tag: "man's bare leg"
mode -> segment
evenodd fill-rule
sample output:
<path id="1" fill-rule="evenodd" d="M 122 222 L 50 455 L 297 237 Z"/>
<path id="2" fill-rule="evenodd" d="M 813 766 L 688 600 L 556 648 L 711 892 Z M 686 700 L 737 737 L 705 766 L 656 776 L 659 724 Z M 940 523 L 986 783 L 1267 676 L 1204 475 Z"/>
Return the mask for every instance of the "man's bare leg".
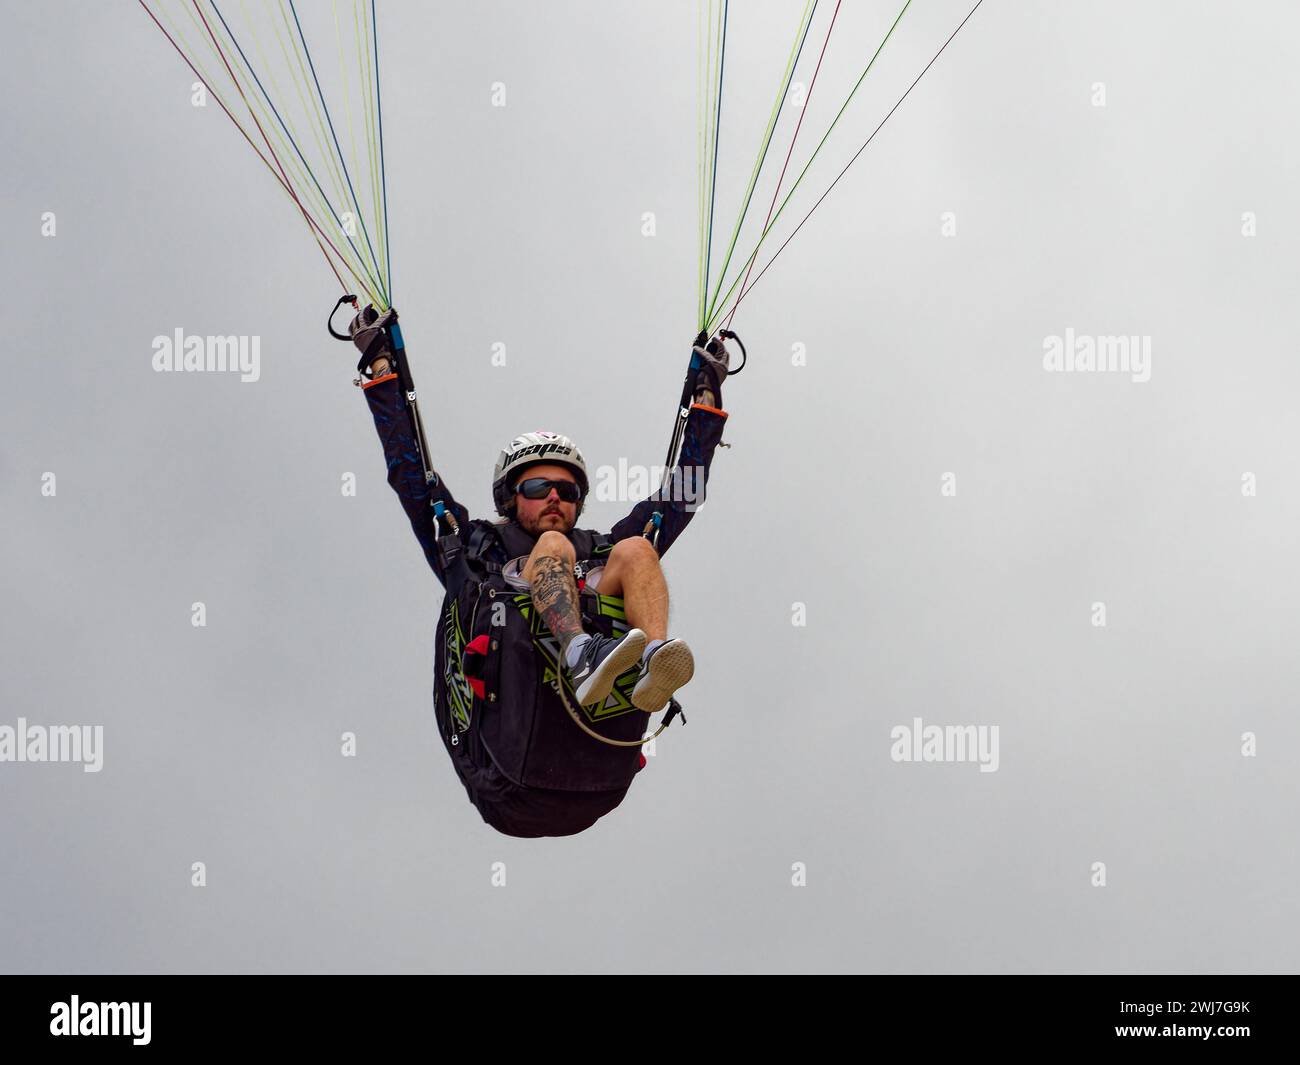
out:
<path id="1" fill-rule="evenodd" d="M 645 631 L 648 639 L 643 657 L 643 669 L 631 697 L 634 705 L 650 714 L 665 707 L 676 690 L 693 678 L 694 660 L 690 648 L 682 639 L 667 639 L 669 594 L 657 551 L 644 537 L 628 537 L 614 545 L 597 587 L 601 594 L 622 595 L 627 622 Z"/>
<path id="2" fill-rule="evenodd" d="M 562 654 L 574 638 L 583 632 L 576 584 L 573 574 L 575 551 L 569 540 L 559 532 L 547 531 L 540 536 L 522 572 L 522 577 L 530 583 L 532 599 L 547 626 L 559 641 Z"/>
<path id="3" fill-rule="evenodd" d="M 628 625 L 644 630 L 649 641 L 666 640 L 669 610 L 669 594 L 658 554 L 651 542 L 643 537 L 629 537 L 615 544 L 601 574 L 598 589 L 601 594 L 622 597 Z"/>
<path id="4" fill-rule="evenodd" d="M 523 577 L 530 582 L 532 599 L 543 619 L 560 644 L 562 660 L 569 670 L 578 702 L 583 705 L 606 700 L 616 678 L 638 662 L 646 643 L 646 634 L 633 625 L 623 637 L 609 639 L 584 633 L 576 583 L 573 574 L 576 552 L 566 536 L 556 531 L 547 531 L 541 535 L 523 570 Z"/>

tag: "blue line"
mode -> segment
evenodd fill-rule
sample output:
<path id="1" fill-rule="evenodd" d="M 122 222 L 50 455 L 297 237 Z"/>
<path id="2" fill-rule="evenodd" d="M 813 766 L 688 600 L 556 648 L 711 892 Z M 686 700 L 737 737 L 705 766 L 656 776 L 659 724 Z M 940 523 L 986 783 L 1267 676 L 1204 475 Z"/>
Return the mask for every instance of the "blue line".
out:
<path id="1" fill-rule="evenodd" d="M 253 78 L 258 88 L 289 142 L 311 178 L 314 185 L 332 214 L 340 232 L 355 254 L 359 263 L 373 285 L 379 289 L 379 285 L 366 266 L 364 258 L 354 244 L 344 228 L 342 222 L 311 168 L 280 115 L 268 93 L 265 89 L 216 3 L 216 0 L 211 0 L 211 4 L 232 42 L 235 46 L 246 68 Z"/>
<path id="2" fill-rule="evenodd" d="M 375 11 L 375 0 L 371 0 L 372 14 L 372 36 L 374 44 L 375 78 L 376 107 L 378 120 L 382 199 L 384 216 L 383 225 L 384 244 L 386 256 L 386 283 L 390 290 L 392 286 L 390 232 L 388 222 L 388 214 L 386 188 L 386 177 L 383 138 L 382 111 L 380 92 L 379 61 L 377 47 L 377 21 Z"/>
<path id="3" fill-rule="evenodd" d="M 713 221 L 716 199 L 716 177 L 719 141 L 720 137 L 720 120 L 722 100 L 723 78 L 725 67 L 725 57 L 726 35 L 729 6 L 729 0 L 724 0 L 724 12 L 720 53 L 717 112 L 715 119 L 715 142 L 713 160 L 712 186 L 710 193 L 709 225 L 706 247 L 706 295 L 708 290 L 708 280 L 711 270 L 711 248 L 713 228 Z M 708 310 L 706 305 L 706 315 Z"/>
<path id="4" fill-rule="evenodd" d="M 297 15 L 294 0 L 289 0 L 290 9 L 293 14 L 300 38 L 327 121 L 340 163 L 343 170 L 358 218 L 361 223 L 372 262 L 378 265 L 365 221 L 364 215 L 359 206 L 346 161 L 339 145 L 326 100 L 320 86 L 300 22 Z M 380 294 L 391 304 L 386 288 L 380 284 Z"/>

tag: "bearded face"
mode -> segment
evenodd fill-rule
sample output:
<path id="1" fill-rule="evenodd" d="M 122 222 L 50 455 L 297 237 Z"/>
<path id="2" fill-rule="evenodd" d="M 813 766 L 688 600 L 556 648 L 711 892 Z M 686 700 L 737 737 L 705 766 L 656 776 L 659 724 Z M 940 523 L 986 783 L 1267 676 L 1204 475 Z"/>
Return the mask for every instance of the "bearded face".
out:
<path id="1" fill-rule="evenodd" d="M 514 498 L 516 509 L 515 519 L 521 527 L 534 536 L 538 536 L 547 531 L 569 532 L 575 526 L 579 503 L 569 503 L 560 499 L 557 491 L 552 487 L 544 499 L 530 499 L 516 491 Z M 540 464 L 526 468 L 516 479 L 516 483 L 529 478 L 540 478 L 577 484 L 576 478 L 567 467 L 553 464 Z"/>

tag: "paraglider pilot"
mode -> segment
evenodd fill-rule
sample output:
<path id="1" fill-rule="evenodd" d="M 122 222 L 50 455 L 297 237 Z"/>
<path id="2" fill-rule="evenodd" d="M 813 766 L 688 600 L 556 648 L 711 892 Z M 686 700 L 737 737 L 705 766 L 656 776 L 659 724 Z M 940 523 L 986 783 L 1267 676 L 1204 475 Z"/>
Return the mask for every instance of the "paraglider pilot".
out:
<path id="1" fill-rule="evenodd" d="M 637 505 L 607 533 L 576 528 L 590 487 L 584 455 L 568 437 L 550 432 L 525 432 L 500 451 L 491 486 L 499 520 L 471 519 L 430 464 L 394 312 L 364 308 L 348 329 L 361 354 L 361 383 L 385 456 L 389 481 L 445 594 L 438 627 L 434 698 L 440 733 L 471 800 L 486 822 L 505 834 L 533 837 L 579 833 L 619 805 L 645 760 L 639 753 L 649 715 L 665 708 L 694 673 L 690 646 L 668 632 L 669 593 L 659 560 L 694 517 L 727 416 L 720 399 L 730 355 L 720 339 L 695 346 L 692 365 L 700 367 L 686 414 L 679 459 L 663 487 Z M 566 712 L 565 697 L 579 705 L 587 725 L 579 730 Z"/>

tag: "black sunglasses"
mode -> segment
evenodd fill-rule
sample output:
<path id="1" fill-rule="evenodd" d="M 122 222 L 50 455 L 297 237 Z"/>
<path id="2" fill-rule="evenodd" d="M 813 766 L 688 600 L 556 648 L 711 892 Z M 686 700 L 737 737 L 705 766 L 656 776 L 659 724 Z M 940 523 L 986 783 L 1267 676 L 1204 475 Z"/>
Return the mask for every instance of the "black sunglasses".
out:
<path id="1" fill-rule="evenodd" d="M 547 498 L 552 488 L 556 490 L 560 499 L 565 502 L 575 503 L 580 500 L 582 493 L 579 485 L 572 481 L 554 480 L 543 478 L 527 478 L 520 481 L 516 487 L 516 492 L 523 495 L 527 498 L 535 500 Z"/>

